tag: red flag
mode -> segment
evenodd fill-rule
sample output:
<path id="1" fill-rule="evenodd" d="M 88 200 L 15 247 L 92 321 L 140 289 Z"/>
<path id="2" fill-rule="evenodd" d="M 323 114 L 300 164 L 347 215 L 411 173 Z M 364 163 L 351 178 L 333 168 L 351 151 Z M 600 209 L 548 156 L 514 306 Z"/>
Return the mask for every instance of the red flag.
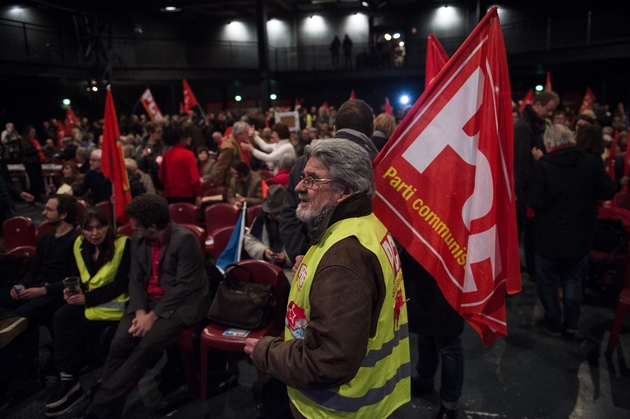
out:
<path id="1" fill-rule="evenodd" d="M 520 115 L 523 111 L 526 106 L 526 105 L 531 104 L 533 103 L 534 93 L 533 94 L 533 89 L 529 89 L 522 101 L 518 109 Z"/>
<path id="2" fill-rule="evenodd" d="M 429 85 L 448 61 L 449 57 L 435 35 L 431 32 L 428 37 L 426 60 L 425 89 L 427 89 Z"/>
<path id="3" fill-rule="evenodd" d="M 101 167 L 101 173 L 112 181 L 115 217 L 120 223 L 124 218 L 124 208 L 131 200 L 130 186 L 128 180 L 126 168 L 123 157 L 122 144 L 120 140 L 120 136 L 116 113 L 110 88 L 108 85 L 107 92 L 103 130 L 103 137 Z"/>
<path id="4" fill-rule="evenodd" d="M 147 88 L 141 96 L 140 101 L 144 107 L 152 121 L 159 120 L 163 118 L 163 116 L 156 102 L 155 101 L 149 88 Z"/>
<path id="5" fill-rule="evenodd" d="M 353 89 L 352 88 L 349 99 L 352 100 L 352 99 L 356 99 L 355 90 Z"/>
<path id="6" fill-rule="evenodd" d="M 513 185 L 513 119 L 511 115 L 511 95 L 505 48 L 496 6 L 491 9 L 410 110 L 374 163 L 377 193 L 373 203 L 374 212 L 406 249 L 436 280 L 446 299 L 471 325 L 481 336 L 485 346 L 507 332 L 504 292 L 515 293 L 521 289 L 518 241 L 515 216 L 515 199 Z"/>
<path id="7" fill-rule="evenodd" d="M 322 105 L 322 107 L 326 107 L 324 108 L 329 109 L 329 106 L 327 101 L 324 101 Z"/>
<path id="8" fill-rule="evenodd" d="M 301 104 L 298 98 L 295 99 L 295 103 L 294 107 L 296 111 L 299 108 L 301 108 Z"/>
<path id="9" fill-rule="evenodd" d="M 589 87 L 587 87 L 586 92 L 581 105 L 578 115 L 583 113 L 585 111 L 592 108 L 594 103 L 596 100 L 596 98 L 594 94 Z"/>
<path id="10" fill-rule="evenodd" d="M 386 97 L 385 99 L 384 110 L 386 114 L 394 116 L 393 115 L 393 113 L 392 108 L 390 104 L 389 99 Z"/>
<path id="11" fill-rule="evenodd" d="M 199 104 L 191 89 L 186 79 L 183 79 L 183 86 L 184 108 L 184 113 L 190 114 L 191 108 Z"/>
<path id="12" fill-rule="evenodd" d="M 73 126 L 78 120 L 77 116 L 74 113 L 70 107 L 69 106 L 66 110 L 65 127 L 65 135 L 67 136 L 71 135 L 71 131 L 73 127 Z"/>
<path id="13" fill-rule="evenodd" d="M 62 141 L 65 135 L 65 130 L 64 125 L 61 121 L 57 121 L 57 145 L 59 149 L 63 148 L 63 144 Z"/>
<path id="14" fill-rule="evenodd" d="M 546 75 L 546 79 L 545 90 L 550 91 L 552 90 L 551 79 L 550 72 L 548 71 Z"/>

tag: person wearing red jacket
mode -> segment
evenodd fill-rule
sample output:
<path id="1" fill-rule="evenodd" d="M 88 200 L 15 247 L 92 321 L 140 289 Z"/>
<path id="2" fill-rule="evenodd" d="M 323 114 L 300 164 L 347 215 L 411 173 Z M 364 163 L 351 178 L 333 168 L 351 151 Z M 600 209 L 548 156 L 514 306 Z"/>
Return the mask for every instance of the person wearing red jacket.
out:
<path id="1" fill-rule="evenodd" d="M 180 141 L 170 149 L 164 153 L 158 176 L 160 181 L 164 186 L 164 195 L 169 204 L 179 202 L 188 202 L 194 204 L 201 200 L 202 191 L 196 158 L 193 152 L 187 148 L 191 144 L 192 136 L 188 128 L 183 128 L 175 132 Z"/>

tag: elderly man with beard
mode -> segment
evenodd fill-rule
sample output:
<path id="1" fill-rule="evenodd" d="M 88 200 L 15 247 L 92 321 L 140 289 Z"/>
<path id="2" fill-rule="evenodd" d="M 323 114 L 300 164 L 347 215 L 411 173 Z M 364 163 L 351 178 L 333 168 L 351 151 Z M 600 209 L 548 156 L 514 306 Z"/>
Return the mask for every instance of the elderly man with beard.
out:
<path id="1" fill-rule="evenodd" d="M 254 365 L 287 385 L 291 411 L 295 417 L 353 417 L 388 417 L 400 406 L 410 400 L 410 360 L 405 295 L 399 258 L 392 237 L 372 212 L 372 201 L 375 191 L 371 160 L 366 150 L 352 141 L 319 140 L 305 149 L 306 164 L 295 187 L 299 201 L 296 213 L 298 218 L 307 225 L 311 247 L 297 267 L 289 296 L 285 325 L 284 338 L 267 337 L 246 340 L 245 352 L 252 357 Z"/>

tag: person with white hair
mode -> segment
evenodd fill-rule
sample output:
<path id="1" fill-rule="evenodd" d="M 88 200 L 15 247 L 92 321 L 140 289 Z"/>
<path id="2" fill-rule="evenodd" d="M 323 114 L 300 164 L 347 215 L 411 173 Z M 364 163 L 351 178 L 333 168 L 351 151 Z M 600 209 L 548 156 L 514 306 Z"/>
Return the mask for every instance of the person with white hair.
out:
<path id="1" fill-rule="evenodd" d="M 581 279 L 588 266 L 588 255 L 591 248 L 597 220 L 597 201 L 610 199 L 616 194 L 616 184 L 606 173 L 600 159 L 575 146 L 575 142 L 572 132 L 564 125 L 555 124 L 546 129 L 543 138 L 547 154 L 536 148 L 531 152 L 535 160 L 526 190 L 526 202 L 535 210 L 536 220 L 534 238 L 538 295 L 544 308 L 544 317 L 538 320 L 537 325 L 548 335 L 573 337 L 579 332 L 580 305 L 582 293 Z M 560 286 L 563 290 L 562 297 L 557 294 Z"/>

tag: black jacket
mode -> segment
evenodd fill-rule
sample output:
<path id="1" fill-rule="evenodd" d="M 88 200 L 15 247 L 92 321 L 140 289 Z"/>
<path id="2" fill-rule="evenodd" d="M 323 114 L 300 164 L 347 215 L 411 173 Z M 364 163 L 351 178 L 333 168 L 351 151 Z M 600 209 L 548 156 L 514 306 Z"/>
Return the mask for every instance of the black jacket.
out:
<path id="1" fill-rule="evenodd" d="M 528 205 L 534 209 L 536 214 L 535 247 L 537 254 L 549 258 L 580 258 L 586 256 L 591 248 L 597 217 L 597 201 L 612 199 L 616 191 L 615 182 L 606 174 L 600 159 L 574 147 L 570 147 L 557 149 L 542 157 L 533 165 L 531 178 L 527 186 L 526 197 Z"/>
<path id="2" fill-rule="evenodd" d="M 532 148 L 537 147 L 545 154 L 545 150 L 543 136 L 546 126 L 545 121 L 539 117 L 530 105 L 527 105 L 518 121 L 514 124 L 514 180 L 516 197 L 520 204 L 524 204 L 526 184 L 531 172 L 531 167 L 534 162 L 531 152 Z"/>

